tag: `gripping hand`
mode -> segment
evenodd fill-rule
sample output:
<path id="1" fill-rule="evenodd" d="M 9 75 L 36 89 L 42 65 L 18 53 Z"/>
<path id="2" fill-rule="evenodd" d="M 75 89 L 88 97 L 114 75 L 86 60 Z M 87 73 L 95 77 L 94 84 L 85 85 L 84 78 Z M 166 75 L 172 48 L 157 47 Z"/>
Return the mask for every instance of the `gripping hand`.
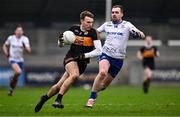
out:
<path id="1" fill-rule="evenodd" d="M 141 36 L 141 34 L 140 33 L 133 30 L 132 31 L 132 37 L 135 38 L 140 38 Z"/>
<path id="2" fill-rule="evenodd" d="M 63 47 L 65 45 L 64 40 L 62 35 L 60 35 L 58 39 L 58 45 L 59 47 Z"/>

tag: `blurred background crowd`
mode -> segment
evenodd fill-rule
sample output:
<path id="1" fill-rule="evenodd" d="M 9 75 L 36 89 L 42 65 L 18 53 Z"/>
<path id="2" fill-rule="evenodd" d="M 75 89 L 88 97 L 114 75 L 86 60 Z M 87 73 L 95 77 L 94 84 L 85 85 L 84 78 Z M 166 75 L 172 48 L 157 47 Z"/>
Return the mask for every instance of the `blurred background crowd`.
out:
<path id="1" fill-rule="evenodd" d="M 69 47 L 69 45 L 59 49 L 57 42 L 59 34 L 68 29 L 71 25 L 79 23 L 79 15 L 82 10 L 90 10 L 95 16 L 94 28 L 99 26 L 110 17 L 108 6 L 119 4 L 124 5 L 124 20 L 130 21 L 147 35 L 152 35 L 155 44 L 158 48 L 161 56 L 155 60 L 157 68 L 154 73 L 154 83 L 171 83 L 176 84 L 180 82 L 180 17 L 179 13 L 180 9 L 179 5 L 180 1 L 178 0 L 128 0 L 0 0 L 0 75 L 0 86 L 6 86 L 9 78 L 13 74 L 8 64 L 7 58 L 3 55 L 2 46 L 9 35 L 13 34 L 17 24 L 21 24 L 25 30 L 25 35 L 29 37 L 32 48 L 32 53 L 29 55 L 25 55 L 25 62 L 26 68 L 23 75 L 19 81 L 19 86 L 30 85 L 42 85 L 51 84 L 57 81 L 58 75 L 62 73 L 64 69 L 63 66 L 63 59 Z M 137 39 L 135 40 L 130 38 L 127 51 L 127 57 L 125 60 L 124 66 L 117 78 L 113 83 L 116 84 L 140 84 L 143 78 L 141 62 L 137 59 L 136 54 L 140 47 L 144 44 L 143 40 Z M 85 84 L 91 82 L 94 77 L 98 72 L 97 58 L 93 58 L 87 70 L 86 74 L 79 80 Z M 102 37 L 102 43 L 104 40 L 103 35 Z M 80 85 L 77 82 L 76 85 Z"/>

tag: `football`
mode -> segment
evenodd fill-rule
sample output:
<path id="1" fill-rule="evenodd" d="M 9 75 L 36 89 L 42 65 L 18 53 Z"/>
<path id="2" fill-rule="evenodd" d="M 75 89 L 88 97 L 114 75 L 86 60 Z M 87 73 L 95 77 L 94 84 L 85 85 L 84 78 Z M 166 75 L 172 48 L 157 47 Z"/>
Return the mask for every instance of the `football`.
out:
<path id="1" fill-rule="evenodd" d="M 71 31 L 65 31 L 63 34 L 63 38 L 65 43 L 67 44 L 71 44 L 74 43 L 74 42 L 76 38 L 75 34 Z"/>

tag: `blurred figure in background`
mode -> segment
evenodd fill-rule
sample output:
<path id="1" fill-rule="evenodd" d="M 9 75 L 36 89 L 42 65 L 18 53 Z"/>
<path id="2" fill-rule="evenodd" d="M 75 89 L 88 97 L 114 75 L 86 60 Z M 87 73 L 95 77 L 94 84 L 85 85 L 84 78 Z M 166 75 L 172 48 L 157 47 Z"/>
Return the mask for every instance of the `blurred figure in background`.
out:
<path id="1" fill-rule="evenodd" d="M 14 76 L 12 77 L 10 81 L 8 95 L 11 96 L 13 95 L 13 90 L 15 89 L 18 79 L 18 78 L 21 74 L 24 68 L 24 57 L 23 59 L 24 50 L 28 53 L 32 52 L 31 51 L 31 49 L 28 37 L 24 36 L 23 33 L 24 33 L 23 28 L 21 25 L 18 25 L 15 30 L 15 34 L 14 35 L 10 35 L 7 39 L 3 45 L 3 51 L 5 55 L 8 59 L 9 60 L 9 64 L 10 64 L 14 72 Z"/>
<path id="2" fill-rule="evenodd" d="M 105 22 L 105 23 L 100 26 L 97 30 L 99 33 L 104 32 L 105 32 L 106 39 L 102 49 L 102 53 L 99 58 L 99 72 L 94 81 L 90 96 L 87 102 L 86 106 L 92 108 L 93 104 L 94 104 L 97 97 L 97 94 L 98 92 L 103 90 L 109 86 L 109 85 L 116 76 L 121 69 L 123 65 L 124 58 L 126 57 L 126 52 L 127 44 L 129 37 L 129 36 L 131 33 L 134 38 L 143 38 L 145 37 L 144 33 L 137 29 L 134 25 L 129 22 L 122 19 L 123 15 L 123 6 L 119 5 L 116 5 L 112 7 L 111 15 L 112 21 Z"/>
<path id="3" fill-rule="evenodd" d="M 148 35 L 147 37 L 146 35 L 145 41 L 145 45 L 142 47 L 140 49 L 137 53 L 137 58 L 142 61 L 142 63 L 144 70 L 144 74 L 143 89 L 144 93 L 148 93 L 148 90 L 150 85 L 151 79 L 152 81 L 153 74 L 152 70 L 156 69 L 155 68 L 155 62 L 154 58 L 159 56 L 160 55 L 158 49 L 157 51 L 157 47 L 153 46 L 152 36 Z"/>
<path id="4" fill-rule="evenodd" d="M 87 66 L 87 65 L 90 61 L 90 58 L 96 56 L 100 55 L 102 47 L 101 42 L 98 38 L 96 30 L 93 27 L 94 20 L 94 16 L 91 12 L 87 11 L 83 11 L 80 15 L 80 25 L 76 26 L 73 26 L 68 30 L 71 31 L 75 34 L 76 38 L 74 43 L 71 44 L 71 46 L 64 59 L 64 63 L 65 71 L 63 75 L 58 82 L 49 89 L 48 93 L 42 96 L 41 97 L 40 101 L 37 104 L 35 108 L 35 112 L 39 112 L 41 109 L 44 103 L 53 96 L 57 94 L 58 94 L 56 99 L 52 106 L 56 108 L 64 108 L 63 104 L 62 103 L 62 99 L 63 97 L 71 86 L 77 79 L 85 70 Z M 59 46 L 63 46 L 64 45 L 63 40 L 63 35 L 59 40 Z"/>

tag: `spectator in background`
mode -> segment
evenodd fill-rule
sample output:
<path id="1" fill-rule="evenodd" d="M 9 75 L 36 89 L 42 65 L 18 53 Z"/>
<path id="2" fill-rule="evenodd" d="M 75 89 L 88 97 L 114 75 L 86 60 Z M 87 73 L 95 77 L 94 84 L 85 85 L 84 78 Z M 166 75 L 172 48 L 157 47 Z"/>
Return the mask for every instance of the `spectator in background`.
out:
<path id="1" fill-rule="evenodd" d="M 3 45 L 3 51 L 5 55 L 9 60 L 9 64 L 10 64 L 14 72 L 14 75 L 10 80 L 8 95 L 11 96 L 13 95 L 13 92 L 16 86 L 18 79 L 18 78 L 21 74 L 24 68 L 24 57 L 23 59 L 24 50 L 28 53 L 32 52 L 31 51 L 31 49 L 28 37 L 24 36 L 23 33 L 24 33 L 23 28 L 21 25 L 18 25 L 15 30 L 15 34 L 14 35 L 10 35 L 7 39 Z"/>
<path id="2" fill-rule="evenodd" d="M 147 37 L 146 35 L 145 41 L 145 45 L 142 47 L 140 49 L 137 53 L 137 58 L 142 61 L 142 63 L 144 70 L 144 74 L 143 89 L 144 93 L 148 93 L 148 90 L 150 85 L 151 79 L 152 81 L 153 74 L 152 70 L 156 69 L 155 68 L 155 62 L 154 58 L 159 56 L 160 55 L 158 50 L 157 47 L 153 46 L 152 36 L 148 35 Z"/>

